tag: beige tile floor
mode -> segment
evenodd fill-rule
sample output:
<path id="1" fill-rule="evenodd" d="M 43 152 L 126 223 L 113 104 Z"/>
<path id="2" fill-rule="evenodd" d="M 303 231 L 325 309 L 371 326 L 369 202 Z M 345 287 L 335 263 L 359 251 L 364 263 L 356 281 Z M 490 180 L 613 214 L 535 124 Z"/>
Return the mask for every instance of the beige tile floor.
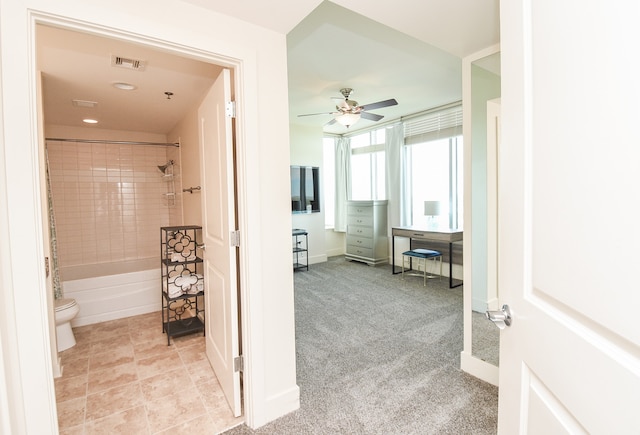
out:
<path id="1" fill-rule="evenodd" d="M 166 335 L 162 333 L 161 313 L 158 312 L 74 328 L 77 345 L 61 353 L 63 376 L 54 380 L 55 384 L 60 434 L 216 434 L 243 421 L 233 417 L 215 375 L 206 358 L 204 337 L 200 333 L 174 338 L 168 347 Z"/>

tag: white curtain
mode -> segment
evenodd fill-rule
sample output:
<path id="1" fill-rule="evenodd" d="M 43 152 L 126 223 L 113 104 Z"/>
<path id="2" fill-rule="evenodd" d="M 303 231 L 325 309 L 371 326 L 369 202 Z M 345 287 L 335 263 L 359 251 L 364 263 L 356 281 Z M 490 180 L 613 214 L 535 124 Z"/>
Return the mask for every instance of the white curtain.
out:
<path id="1" fill-rule="evenodd" d="M 413 158 L 412 153 L 412 147 L 403 144 L 401 153 L 402 159 L 401 173 L 402 181 L 402 191 L 401 193 L 402 197 L 401 220 L 403 226 L 413 226 L 413 171 L 411 162 Z"/>
<path id="2" fill-rule="evenodd" d="M 335 220 L 334 231 L 339 232 L 346 232 L 347 228 L 347 202 L 351 188 L 350 142 L 350 139 L 345 137 L 338 137 L 335 142 Z"/>
<path id="3" fill-rule="evenodd" d="M 405 186 L 405 181 L 408 177 L 403 177 L 403 174 L 406 169 L 405 160 L 403 153 L 404 137 L 404 128 L 401 122 L 387 128 L 385 135 L 385 151 L 386 173 L 386 195 L 388 202 L 388 216 L 389 234 L 391 234 L 390 228 L 410 224 L 406 219 L 411 216 L 410 186 Z"/>
<path id="4" fill-rule="evenodd" d="M 52 282 L 54 294 L 54 299 L 59 299 L 63 298 L 63 291 L 60 279 L 58 259 L 57 248 L 57 237 L 53 201 L 49 169 L 48 149 L 45 146 L 45 160 L 47 199 L 48 207 L 49 227 L 51 258 L 50 268 L 52 275 Z"/>

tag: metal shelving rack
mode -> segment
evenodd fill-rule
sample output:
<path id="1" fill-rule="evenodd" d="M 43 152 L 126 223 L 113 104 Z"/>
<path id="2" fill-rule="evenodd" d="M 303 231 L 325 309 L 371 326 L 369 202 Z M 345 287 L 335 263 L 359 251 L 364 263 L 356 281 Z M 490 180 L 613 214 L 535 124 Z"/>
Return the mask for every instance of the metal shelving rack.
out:
<path id="1" fill-rule="evenodd" d="M 306 230 L 302 229 L 293 229 L 292 233 L 293 241 L 293 267 L 294 271 L 300 269 L 304 269 L 308 270 L 308 234 Z M 304 264 L 301 263 L 301 259 L 304 260 Z M 300 238 L 304 235 L 304 239 Z"/>
<path id="2" fill-rule="evenodd" d="M 163 332 L 167 334 L 167 342 L 170 346 L 170 337 L 205 331 L 203 259 L 197 255 L 201 244 L 201 226 L 170 226 L 161 228 L 161 263 L 162 285 L 162 312 Z"/>

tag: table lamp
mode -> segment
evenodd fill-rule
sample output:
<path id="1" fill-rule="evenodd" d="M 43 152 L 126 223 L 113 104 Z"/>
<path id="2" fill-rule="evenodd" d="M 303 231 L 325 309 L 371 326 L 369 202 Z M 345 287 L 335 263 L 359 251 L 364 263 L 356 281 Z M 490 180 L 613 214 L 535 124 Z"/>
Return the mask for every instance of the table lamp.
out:
<path id="1" fill-rule="evenodd" d="M 442 214 L 442 203 L 439 201 L 424 201 L 424 215 L 428 217 L 428 222 L 430 226 L 434 226 L 434 224 L 437 224 L 436 218 Z"/>

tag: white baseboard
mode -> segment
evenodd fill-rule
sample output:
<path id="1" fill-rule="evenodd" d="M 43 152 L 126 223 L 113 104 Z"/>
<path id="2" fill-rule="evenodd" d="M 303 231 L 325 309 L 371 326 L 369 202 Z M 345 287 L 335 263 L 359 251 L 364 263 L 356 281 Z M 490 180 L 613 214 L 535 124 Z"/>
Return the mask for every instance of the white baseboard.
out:
<path id="1" fill-rule="evenodd" d="M 327 256 L 327 255 L 322 254 L 324 255 L 315 255 L 311 257 L 309 257 L 309 264 L 314 264 L 326 262 L 328 257 Z"/>
<path id="2" fill-rule="evenodd" d="M 326 253 L 326 258 L 331 257 L 343 255 L 345 254 L 345 249 L 343 248 L 336 248 L 334 249 L 328 250 Z"/>

